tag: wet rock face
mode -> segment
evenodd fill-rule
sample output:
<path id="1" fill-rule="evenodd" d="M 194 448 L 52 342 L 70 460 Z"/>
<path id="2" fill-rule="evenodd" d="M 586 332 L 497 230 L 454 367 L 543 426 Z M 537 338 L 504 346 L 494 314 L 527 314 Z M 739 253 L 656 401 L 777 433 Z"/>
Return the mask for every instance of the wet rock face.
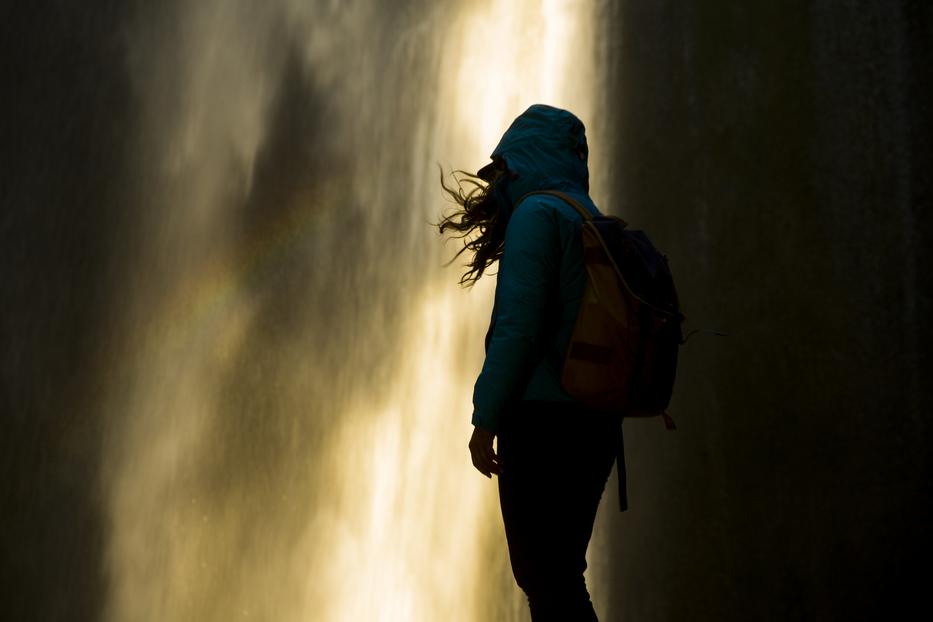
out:
<path id="1" fill-rule="evenodd" d="M 927 443 L 930 394 L 923 380 L 929 373 L 930 291 L 924 272 L 929 263 L 930 98 L 921 89 L 922 68 L 929 65 L 930 9 L 913 2 L 796 3 L 763 7 L 721 2 L 692 4 L 631 1 L 614 10 L 610 86 L 615 96 L 616 211 L 647 231 L 670 256 L 689 324 L 726 330 L 729 338 L 697 337 L 686 346 L 672 408 L 680 428 L 675 440 L 630 425 L 627 444 L 633 512 L 619 522 L 616 612 L 637 619 L 881 619 L 914 604 L 919 580 L 905 569 L 923 560 L 924 525 L 929 524 Z"/>
<path id="2" fill-rule="evenodd" d="M 40 3 L 4 8 L 0 28 L 0 55 L 4 87 L 0 110 L 0 205 L 0 406 L 4 428 L 0 444 L 0 549 L 0 594 L 6 619 L 100 620 L 104 586 L 102 571 L 105 521 L 101 513 L 98 483 L 101 439 L 105 426 L 92 405 L 102 386 L 95 366 L 109 346 L 107 312 L 113 275 L 119 269 L 120 241 L 124 236 L 125 138 L 132 130 L 128 120 L 129 88 L 122 64 L 125 52 L 119 29 L 125 8 L 111 2 L 93 2 L 81 6 L 64 3 Z"/>

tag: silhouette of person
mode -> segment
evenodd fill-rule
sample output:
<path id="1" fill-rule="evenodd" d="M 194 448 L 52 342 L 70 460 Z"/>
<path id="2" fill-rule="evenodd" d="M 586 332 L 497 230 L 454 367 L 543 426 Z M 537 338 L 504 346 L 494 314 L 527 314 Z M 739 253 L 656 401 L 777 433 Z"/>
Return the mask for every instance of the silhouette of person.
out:
<path id="1" fill-rule="evenodd" d="M 500 504 L 514 579 L 527 596 L 533 622 L 597 620 L 584 580 L 585 557 L 597 509 L 614 460 L 619 457 L 620 482 L 625 482 L 620 420 L 590 410 L 565 392 L 560 383 L 561 363 L 574 326 L 586 279 L 581 240 L 581 217 L 572 206 L 553 196 L 527 193 L 543 190 L 560 190 L 596 214 L 598 210 L 588 195 L 588 151 L 583 123 L 569 111 L 535 104 L 514 120 L 491 155 L 492 162 L 473 175 L 460 171 L 456 186 L 442 185 L 459 207 L 439 223 L 440 233 L 451 232 L 465 241 L 458 254 L 472 255 L 460 283 L 472 286 L 494 262 L 499 264 L 493 314 L 486 340 L 486 357 L 474 389 L 473 434 L 468 445 L 475 468 L 488 477 L 498 475 Z M 625 509 L 624 491 L 620 486 L 620 502 Z"/>

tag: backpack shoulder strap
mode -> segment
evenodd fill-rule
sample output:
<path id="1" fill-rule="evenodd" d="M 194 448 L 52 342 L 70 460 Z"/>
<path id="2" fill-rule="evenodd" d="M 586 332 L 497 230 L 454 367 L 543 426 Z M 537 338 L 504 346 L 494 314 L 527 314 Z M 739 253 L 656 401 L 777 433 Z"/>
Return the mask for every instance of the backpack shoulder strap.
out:
<path id="1" fill-rule="evenodd" d="M 585 221 L 593 220 L 593 214 L 577 201 L 565 193 L 554 190 L 542 190 L 530 192 L 521 197 L 516 206 L 518 205 L 528 197 L 534 195 L 550 195 L 559 198 L 573 207 L 578 211 Z"/>

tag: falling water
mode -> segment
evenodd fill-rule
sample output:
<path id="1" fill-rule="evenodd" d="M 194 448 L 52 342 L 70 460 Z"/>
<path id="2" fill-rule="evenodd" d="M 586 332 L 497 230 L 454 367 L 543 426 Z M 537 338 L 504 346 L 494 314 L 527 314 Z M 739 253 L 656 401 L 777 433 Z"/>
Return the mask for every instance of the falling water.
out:
<path id="1" fill-rule="evenodd" d="M 379 1 L 214 1 L 147 3 L 129 29 L 133 86 L 142 108 L 134 158 L 139 229 L 112 325 L 123 345 L 123 370 L 114 370 L 108 400 L 113 429 L 108 443 L 103 485 L 110 523 L 108 549 L 109 621 L 180 620 L 464 621 L 521 619 L 525 614 L 509 573 L 493 484 L 473 471 L 466 452 L 472 382 L 479 365 L 492 284 L 460 290 L 455 268 L 442 268 L 455 247 L 442 245 L 429 225 L 444 207 L 434 164 L 471 168 L 482 164 L 510 119 L 534 101 L 566 106 L 588 121 L 593 115 L 593 2 L 402 2 L 394 11 Z"/>

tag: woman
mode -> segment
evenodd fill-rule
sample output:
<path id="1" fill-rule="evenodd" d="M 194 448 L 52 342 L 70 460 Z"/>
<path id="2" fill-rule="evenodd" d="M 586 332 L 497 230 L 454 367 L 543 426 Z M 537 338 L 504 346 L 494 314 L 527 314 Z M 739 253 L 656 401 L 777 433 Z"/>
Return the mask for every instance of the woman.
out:
<path id="1" fill-rule="evenodd" d="M 568 111 L 534 104 L 513 122 L 492 154 L 492 162 L 473 175 L 464 175 L 472 190 L 443 186 L 460 207 L 439 224 L 441 233 L 453 232 L 464 240 L 463 251 L 473 254 L 460 283 L 471 285 L 494 263 L 499 262 L 493 317 L 486 339 L 486 360 L 474 387 L 473 433 L 469 446 L 474 466 L 486 476 L 498 475 L 501 508 L 515 581 L 527 595 L 533 622 L 552 620 L 568 622 L 597 620 L 584 582 L 585 556 L 597 508 L 614 459 L 622 451 L 619 421 L 586 408 L 560 387 L 561 362 L 573 329 L 586 278 L 580 235 L 582 219 L 576 209 L 556 196 L 528 193 L 553 189 L 570 195 L 594 214 L 599 213 L 588 195 L 587 147 L 583 123 Z M 496 437 L 498 454 L 492 446 Z"/>

